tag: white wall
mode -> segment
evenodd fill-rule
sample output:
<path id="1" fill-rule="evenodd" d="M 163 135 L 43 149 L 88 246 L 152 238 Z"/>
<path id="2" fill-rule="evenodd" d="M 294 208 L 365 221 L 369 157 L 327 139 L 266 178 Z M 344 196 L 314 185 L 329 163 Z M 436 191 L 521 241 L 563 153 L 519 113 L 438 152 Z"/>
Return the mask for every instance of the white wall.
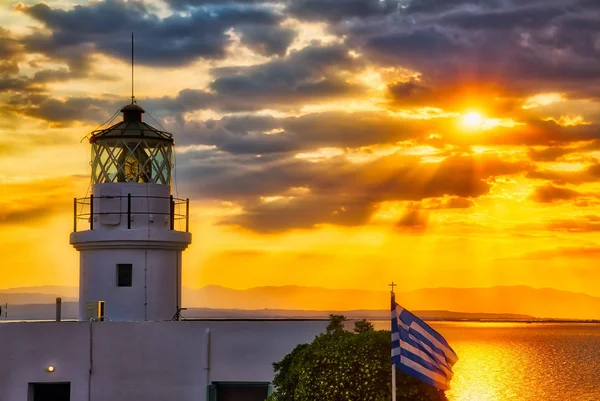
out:
<path id="1" fill-rule="evenodd" d="M 181 251 L 176 249 L 151 249 L 98 249 L 82 250 L 80 254 L 80 303 L 79 310 L 80 320 L 85 320 L 86 306 L 87 302 L 105 301 L 105 316 L 114 321 L 170 320 L 174 315 L 181 304 Z M 117 287 L 116 265 L 123 264 L 132 264 L 132 287 Z"/>
<path id="2" fill-rule="evenodd" d="M 323 321 L 185 321 L 181 322 L 109 322 L 93 323 L 91 401 L 128 401 L 133 400 L 156 401 L 206 401 L 207 373 L 206 328 L 211 330 L 211 365 L 208 381 L 252 381 L 271 382 L 273 377 L 272 363 L 280 360 L 298 344 L 312 341 L 315 335 L 325 330 L 327 322 Z M 60 323 L 0 323 L 0 401 L 27 401 L 28 382 L 44 382 L 71 381 L 71 399 L 75 401 L 88 401 L 88 372 L 90 365 L 90 324 L 85 322 L 64 322 Z M 48 373 L 44 370 L 49 364 L 56 367 L 55 373 Z"/>
<path id="3" fill-rule="evenodd" d="M 94 229 L 71 233 L 70 242 L 80 253 L 80 278 L 79 315 L 81 320 L 86 320 L 86 302 L 105 301 L 105 316 L 116 321 L 155 321 L 170 320 L 181 305 L 181 253 L 191 242 L 191 233 L 170 230 L 170 187 L 165 185 L 130 183 L 108 183 L 93 185 L 94 201 Z M 131 263 L 133 267 L 133 287 L 116 287 L 116 264 Z M 132 194 L 131 207 L 132 212 L 131 229 L 127 225 L 127 194 Z"/>

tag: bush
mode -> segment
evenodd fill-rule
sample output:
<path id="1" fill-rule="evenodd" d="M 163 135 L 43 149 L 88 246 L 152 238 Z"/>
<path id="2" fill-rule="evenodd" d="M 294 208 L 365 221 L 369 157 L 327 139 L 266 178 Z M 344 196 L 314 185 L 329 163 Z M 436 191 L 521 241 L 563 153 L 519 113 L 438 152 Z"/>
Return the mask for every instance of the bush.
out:
<path id="1" fill-rule="evenodd" d="M 364 320 L 355 322 L 354 333 L 344 330 L 345 317 L 331 314 L 326 333 L 316 337 L 312 343 L 299 345 L 279 362 L 274 363 L 275 377 L 273 383 L 276 391 L 269 397 L 269 401 L 389 401 L 391 397 L 391 331 L 375 331 L 370 323 Z M 446 400 L 444 393 L 401 372 L 397 372 L 397 400 L 410 400 L 421 401 Z"/>

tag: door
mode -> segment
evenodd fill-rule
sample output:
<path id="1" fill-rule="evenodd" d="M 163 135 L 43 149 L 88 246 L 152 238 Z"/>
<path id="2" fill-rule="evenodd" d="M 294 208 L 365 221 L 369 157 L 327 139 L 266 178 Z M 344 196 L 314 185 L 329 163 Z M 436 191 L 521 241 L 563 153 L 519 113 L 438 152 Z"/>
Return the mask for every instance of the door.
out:
<path id="1" fill-rule="evenodd" d="M 60 383 L 29 383 L 29 401 L 71 401 L 70 395 L 71 389 L 71 382 L 62 382 Z"/>
<path id="2" fill-rule="evenodd" d="M 269 394 L 269 383 L 259 382 L 214 382 L 209 388 L 209 401 L 265 401 Z"/>

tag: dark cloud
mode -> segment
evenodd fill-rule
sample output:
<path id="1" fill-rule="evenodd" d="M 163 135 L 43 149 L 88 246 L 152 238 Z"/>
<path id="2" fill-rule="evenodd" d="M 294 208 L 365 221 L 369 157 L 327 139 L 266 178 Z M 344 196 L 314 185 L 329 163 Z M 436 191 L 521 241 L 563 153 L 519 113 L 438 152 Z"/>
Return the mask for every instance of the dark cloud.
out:
<path id="1" fill-rule="evenodd" d="M 519 2 L 479 1 L 476 6 L 465 1 L 410 2 L 407 7 L 392 8 L 382 15 L 356 18 L 349 15 L 339 22 L 339 16 L 331 16 L 328 20 L 334 32 L 347 38 L 347 43 L 359 49 L 371 60 L 385 65 L 406 67 L 421 73 L 428 83 L 425 88 L 405 87 L 396 88 L 400 91 L 435 90 L 451 85 L 474 86 L 493 83 L 505 94 L 515 94 L 522 96 L 533 93 L 557 91 L 580 97 L 600 96 L 600 51 L 595 43 L 594 34 L 600 25 L 600 16 L 597 4 L 581 0 L 545 2 L 541 1 Z"/>
<path id="2" fill-rule="evenodd" d="M 349 83 L 339 76 L 340 72 L 355 71 L 363 64 L 350 56 L 348 47 L 335 45 L 331 46 L 310 45 L 298 51 L 294 51 L 285 58 L 274 60 L 261 65 L 245 67 L 227 67 L 216 69 L 212 71 L 216 78 L 209 86 L 212 91 L 218 95 L 218 101 L 222 104 L 229 104 L 230 111 L 264 109 L 272 107 L 279 108 L 291 104 L 296 104 L 347 96 L 353 94 L 357 95 L 362 93 L 364 88 L 358 85 Z"/>
<path id="3" fill-rule="evenodd" d="M 123 105 L 124 101 L 120 102 L 114 99 L 111 100 L 87 97 L 70 97 L 65 100 L 59 100 L 43 94 L 37 95 L 16 95 L 9 101 L 9 105 L 13 110 L 30 117 L 39 118 L 58 125 L 65 126 L 69 125 L 77 121 L 94 122 L 102 122 L 109 118 L 111 115 Z"/>
<path id="4" fill-rule="evenodd" d="M 596 232 L 600 231 L 600 223 L 589 219 L 563 219 L 559 220 L 554 220 L 548 223 L 547 228 L 554 231 L 563 231 L 573 233 L 579 233 Z"/>
<path id="5" fill-rule="evenodd" d="M 532 29 L 538 29 L 546 26 L 556 18 L 565 15 L 570 11 L 568 7 L 562 6 L 557 3 L 555 5 L 549 4 L 542 8 L 539 4 L 532 3 L 532 5 L 517 8 L 501 9 L 490 9 L 483 11 L 481 9 L 470 9 L 458 10 L 443 16 L 438 21 L 441 25 L 454 26 L 471 30 L 475 29 L 482 30 L 494 29 L 499 30 L 503 30 L 519 28 Z"/>
<path id="6" fill-rule="evenodd" d="M 441 199 L 434 199 L 427 204 L 425 208 L 433 210 L 438 209 L 466 209 L 470 208 L 474 206 L 474 202 L 470 199 L 459 197 L 453 197 L 445 200 Z"/>
<path id="7" fill-rule="evenodd" d="M 429 216 L 427 211 L 422 209 L 420 206 L 410 205 L 407 209 L 401 219 L 396 223 L 396 227 L 401 229 L 422 230 L 426 228 L 428 224 L 428 220 Z"/>
<path id="8" fill-rule="evenodd" d="M 12 37 L 9 31 L 0 27 L 0 54 L 3 58 L 0 61 L 0 77 L 3 76 L 16 74 L 20 71 L 18 63 L 22 58 L 23 54 L 22 46 L 16 39 Z"/>
<path id="9" fill-rule="evenodd" d="M 285 55 L 288 47 L 292 42 L 296 36 L 296 32 L 292 29 L 278 28 L 268 25 L 262 25 L 247 24 L 236 27 L 236 31 L 241 33 L 241 42 L 248 47 L 261 55 L 268 56 L 277 55 L 281 56 Z"/>
<path id="10" fill-rule="evenodd" d="M 278 201 L 246 207 L 243 213 L 237 216 L 224 219 L 221 223 L 239 226 L 262 233 L 271 233 L 284 231 L 292 229 L 309 229 L 321 224 L 328 224 L 344 226 L 358 226 L 367 223 L 375 207 L 366 199 L 360 199 L 349 197 L 310 196 L 302 199 L 290 201 Z"/>
<path id="11" fill-rule="evenodd" d="M 10 92 L 18 93 L 27 91 L 28 92 L 42 92 L 44 88 L 37 86 L 32 83 L 31 79 L 21 76 L 14 77 L 12 76 L 0 76 L 0 92 Z"/>
<path id="12" fill-rule="evenodd" d="M 72 70 L 80 70 L 81 64 L 89 63 L 89 55 L 96 51 L 126 60 L 130 58 L 131 45 L 130 36 L 132 31 L 137 32 L 136 49 L 136 60 L 142 64 L 158 66 L 178 66 L 192 62 L 199 58 L 215 59 L 224 57 L 227 46 L 232 42 L 227 31 L 232 28 L 241 33 L 243 42 L 267 55 L 282 54 L 294 38 L 293 32 L 279 25 L 285 17 L 273 8 L 257 4 L 219 3 L 200 8 L 193 8 L 186 14 L 175 13 L 161 19 L 150 6 L 142 2 L 127 2 L 120 0 L 109 0 L 101 2 L 93 2 L 88 5 L 78 5 L 68 10 L 54 9 L 43 3 L 30 6 L 20 4 L 17 9 L 43 23 L 52 32 L 38 31 L 23 40 L 29 51 L 43 53 L 53 57 L 67 60 Z"/>
<path id="13" fill-rule="evenodd" d="M 545 162 L 550 162 L 555 161 L 573 151 L 571 148 L 561 147 L 548 147 L 543 149 L 538 150 L 534 149 L 529 149 L 528 154 L 529 158 L 534 161 Z"/>
<path id="14" fill-rule="evenodd" d="M 541 146 L 563 146 L 572 143 L 592 141 L 600 137 L 600 125 L 596 124 L 568 126 L 562 126 L 552 120 L 529 119 L 520 121 L 521 125 L 509 126 L 500 126 L 482 131 L 482 135 L 465 135 L 464 129 L 455 130 L 447 129 L 442 140 L 447 143 L 468 145 L 488 145 Z"/>
<path id="15" fill-rule="evenodd" d="M 202 122 L 188 122 L 183 133 L 179 137 L 179 144 L 196 144 L 213 145 L 224 151 L 239 154 L 263 154 L 279 152 L 290 152 L 309 151 L 319 148 L 328 147 L 351 148 L 379 144 L 391 144 L 420 137 L 425 133 L 425 126 L 422 122 L 389 117 L 386 113 L 374 112 L 347 113 L 342 112 L 323 112 L 295 117 L 281 118 L 254 116 L 237 116 L 225 117 L 220 120 L 210 120 Z"/>
<path id="16" fill-rule="evenodd" d="M 600 150 L 600 140 L 595 139 L 589 142 L 580 144 L 580 145 L 571 147 L 557 146 L 552 146 L 540 149 L 529 149 L 528 156 L 532 161 L 547 162 L 552 162 L 562 160 L 567 156 L 573 154 L 581 154 Z M 600 129 L 598 132 L 600 136 Z"/>
<path id="17" fill-rule="evenodd" d="M 497 176 L 518 174 L 528 168 L 528 164 L 504 161 L 497 156 L 488 155 L 470 156 L 451 156 L 439 163 L 422 163 L 419 157 L 396 155 L 384 157 L 365 163 L 353 163 L 342 157 L 334 157 L 318 162 L 295 158 L 272 155 L 259 158 L 246 155 L 234 156 L 218 151 L 204 153 L 200 156 L 186 154 L 180 164 L 178 177 L 183 178 L 188 190 L 201 197 L 232 201 L 241 205 L 244 211 L 238 215 L 227 219 L 225 223 L 241 225 L 256 231 L 273 231 L 297 228 L 305 228 L 320 224 L 358 225 L 368 220 L 379 203 L 386 201 L 418 201 L 428 198 L 452 197 L 475 198 L 488 193 L 491 187 L 487 180 Z M 462 207 L 461 201 L 453 201 L 444 206 Z M 280 197 L 273 201 L 264 201 L 264 197 Z"/>
<path id="18" fill-rule="evenodd" d="M 515 126 L 499 126 L 485 130 L 476 135 L 466 134 L 458 118 L 438 118 L 430 120 L 408 119 L 385 112 L 328 112 L 307 114 L 296 117 L 278 118 L 270 116 L 227 116 L 219 120 L 202 121 L 183 119 L 182 113 L 199 109 L 213 109 L 278 107 L 268 102 L 277 99 L 277 91 L 282 96 L 277 103 L 281 106 L 285 102 L 289 105 L 303 98 L 293 96 L 291 89 L 270 89 L 278 84 L 256 88 L 256 95 L 250 90 L 239 88 L 232 91 L 239 91 L 238 96 L 223 96 L 202 91 L 188 90 L 182 91 L 174 98 L 153 99 L 143 103 L 151 105 L 150 110 L 159 110 L 158 115 L 175 116 L 175 121 L 168 128 L 179 133 L 179 144 L 196 144 L 215 145 L 220 149 L 235 153 L 259 154 L 290 151 L 304 151 L 322 147 L 352 148 L 378 144 L 393 144 L 403 141 L 412 141 L 417 144 L 426 144 L 443 149 L 447 146 L 469 147 L 478 145 L 551 146 L 544 150 L 530 149 L 530 157 L 536 161 L 548 161 L 559 153 L 589 152 L 595 150 L 600 142 L 595 140 L 600 134 L 600 127 L 596 124 L 569 126 L 562 126 L 551 120 L 526 120 Z M 251 100 L 263 97 L 264 101 L 255 103 Z M 290 98 L 284 99 L 286 91 Z M 580 142 L 577 146 L 565 147 Z"/>
<path id="19" fill-rule="evenodd" d="M 46 219 L 56 214 L 56 208 L 51 208 L 46 205 L 41 205 L 37 206 L 18 210 L 3 209 L 0 213 L 0 226 L 7 225 L 21 225 Z"/>
<path id="20" fill-rule="evenodd" d="M 211 6 L 227 4 L 235 4 L 239 5 L 246 4 L 257 4 L 278 3 L 278 0 L 164 0 L 172 9 L 177 10 L 187 10 L 199 7 L 206 6 Z"/>
<path id="21" fill-rule="evenodd" d="M 555 184 L 559 185 L 572 184 L 580 184 L 590 182 L 597 182 L 600 178 L 600 166 L 597 162 L 579 171 L 567 171 L 545 170 L 533 170 L 527 173 L 526 177 L 532 179 L 538 179 L 551 181 Z"/>
<path id="22" fill-rule="evenodd" d="M 34 225 L 60 213 L 72 213 L 73 188 L 89 180 L 88 176 L 67 176 L 21 182 L 0 182 L 0 193 L 4 194 L 0 202 L 0 225 Z"/>
<path id="23" fill-rule="evenodd" d="M 294 16 L 302 19 L 335 22 L 356 18 L 368 18 L 374 16 L 384 16 L 392 12 L 396 11 L 403 2 L 398 0 L 387 0 L 383 1 L 379 0 L 292 0 L 288 2 L 287 12 Z"/>
<path id="24" fill-rule="evenodd" d="M 556 187 L 552 185 L 548 185 L 536 188 L 531 197 L 535 202 L 546 203 L 550 203 L 556 201 L 568 200 L 572 200 L 577 198 L 583 195 L 583 194 L 577 191 L 567 188 Z"/>
<path id="25" fill-rule="evenodd" d="M 341 74 L 356 71 L 365 65 L 348 54 L 349 49 L 340 45 L 323 46 L 314 44 L 297 51 L 293 51 L 284 57 L 276 58 L 263 64 L 249 66 L 216 68 L 211 71 L 214 79 L 206 90 L 188 89 L 181 91 L 177 96 L 149 100 L 151 107 L 161 113 L 171 114 L 183 113 L 200 109 L 209 109 L 224 112 L 247 112 L 267 109 L 296 110 L 307 103 L 332 100 L 365 93 L 365 87 L 354 83 L 349 83 Z"/>
<path id="26" fill-rule="evenodd" d="M 508 3 L 512 5 L 513 1 L 497 0 L 446 0 L 442 1 L 436 0 L 407 0 L 402 2 L 404 12 L 408 14 L 438 14 L 450 10 L 459 9 L 465 6 L 480 9 L 486 7 L 493 9 L 499 8 Z M 525 0 L 521 2 L 528 2 Z"/>

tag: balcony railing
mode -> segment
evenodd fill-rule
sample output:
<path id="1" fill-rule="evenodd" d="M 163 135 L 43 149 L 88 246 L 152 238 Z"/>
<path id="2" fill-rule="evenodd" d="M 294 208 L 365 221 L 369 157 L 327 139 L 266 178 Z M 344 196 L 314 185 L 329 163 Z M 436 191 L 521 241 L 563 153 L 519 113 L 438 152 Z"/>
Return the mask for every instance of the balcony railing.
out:
<path id="1" fill-rule="evenodd" d="M 135 215 L 150 215 L 169 216 L 169 230 L 182 231 L 181 229 L 175 230 L 176 222 L 182 222 L 185 226 L 185 232 L 189 232 L 189 199 L 174 198 L 172 195 L 168 197 L 152 196 L 134 196 L 130 194 L 124 196 L 93 196 L 82 198 L 74 198 L 74 232 L 78 232 L 78 221 L 85 220 L 89 225 L 89 230 L 94 230 L 94 217 L 109 216 L 126 216 L 127 225 L 127 229 L 131 229 L 131 224 Z M 121 205 L 126 198 L 126 208 L 119 207 L 120 211 L 103 211 L 99 210 L 99 205 L 102 200 L 118 200 Z M 158 200 L 163 200 L 168 203 L 168 211 L 150 210 L 149 205 L 150 200 Z M 140 210 L 141 208 L 132 208 L 132 201 L 135 202 L 141 199 L 147 201 L 145 210 Z M 163 210 L 167 209 L 165 206 Z"/>

